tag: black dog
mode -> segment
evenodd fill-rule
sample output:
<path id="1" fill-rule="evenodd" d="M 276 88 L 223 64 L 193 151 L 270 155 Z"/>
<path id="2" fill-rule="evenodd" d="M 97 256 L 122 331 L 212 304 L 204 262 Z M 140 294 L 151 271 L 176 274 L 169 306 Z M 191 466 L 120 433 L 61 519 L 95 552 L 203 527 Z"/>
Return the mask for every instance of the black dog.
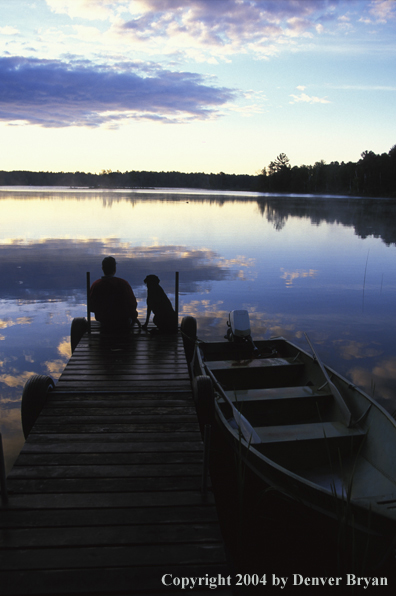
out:
<path id="1" fill-rule="evenodd" d="M 146 320 L 141 329 L 147 329 L 151 313 L 152 311 L 154 315 L 153 321 L 160 333 L 175 333 L 177 330 L 177 316 L 167 295 L 159 284 L 160 280 L 156 275 L 148 275 L 144 280 L 144 282 L 147 286 L 147 313 Z"/>

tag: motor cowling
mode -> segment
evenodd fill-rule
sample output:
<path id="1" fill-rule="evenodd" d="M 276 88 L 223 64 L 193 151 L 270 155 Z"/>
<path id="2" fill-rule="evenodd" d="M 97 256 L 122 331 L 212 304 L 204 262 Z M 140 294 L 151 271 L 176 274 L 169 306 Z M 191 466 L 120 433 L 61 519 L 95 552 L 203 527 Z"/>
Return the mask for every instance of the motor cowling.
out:
<path id="1" fill-rule="evenodd" d="M 246 338 L 252 335 L 251 334 L 249 314 L 247 310 L 234 310 L 229 313 L 229 324 L 231 332 L 234 337 L 244 337 Z"/>

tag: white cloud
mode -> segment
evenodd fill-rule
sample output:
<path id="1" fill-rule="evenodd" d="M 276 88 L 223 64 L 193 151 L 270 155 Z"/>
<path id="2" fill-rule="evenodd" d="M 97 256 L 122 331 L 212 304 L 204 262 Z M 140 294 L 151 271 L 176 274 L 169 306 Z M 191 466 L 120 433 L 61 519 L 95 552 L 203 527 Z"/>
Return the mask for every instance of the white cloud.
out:
<path id="1" fill-rule="evenodd" d="M 192 0 L 188 2 L 184 0 L 136 0 L 133 4 L 133 13 L 128 21 L 125 14 L 114 22 L 111 32 L 113 36 L 119 36 L 127 43 L 133 43 L 138 47 L 153 54 L 161 47 L 163 52 L 169 54 L 182 51 L 189 57 L 202 61 L 204 53 L 216 51 L 216 58 L 221 58 L 237 53 L 253 53 L 259 58 L 274 54 L 274 44 L 290 44 L 300 37 L 312 37 L 315 32 L 321 32 L 323 28 L 317 22 L 317 16 L 326 11 L 323 2 L 316 0 L 282 0 L 282 2 L 265 2 L 261 0 Z"/>
<path id="2" fill-rule="evenodd" d="M 84 19 L 88 21 L 102 21 L 100 37 L 102 51 L 122 52 L 124 56 L 142 52 L 150 56 L 161 56 L 165 59 L 186 60 L 215 65 L 230 61 L 235 54 L 251 55 L 258 59 L 267 59 L 289 48 L 297 49 L 300 42 L 337 31 L 344 35 L 349 34 L 353 26 L 351 20 L 376 18 L 379 23 L 393 13 L 392 3 L 385 0 L 377 0 L 371 3 L 340 0 L 285 0 L 279 1 L 259 0 L 178 0 L 46 0 L 48 7 L 57 14 L 66 14 L 72 19 Z M 76 46 L 74 51 L 87 55 L 83 44 L 95 41 L 95 33 L 84 27 L 82 21 L 71 23 L 75 26 L 72 44 L 81 41 L 81 47 Z M 65 48 L 58 47 L 59 53 L 54 52 L 53 39 L 50 56 L 61 56 Z M 354 5 L 358 6 L 358 10 L 345 13 Z"/>
<path id="3" fill-rule="evenodd" d="M 101 41 L 102 35 L 101 31 L 95 27 L 91 27 L 79 25 L 75 25 L 73 28 L 77 36 L 80 40 L 88 42 L 95 41 Z"/>
<path id="4" fill-rule="evenodd" d="M 109 0 L 46 0 L 47 5 L 54 13 L 61 14 L 66 14 L 72 18 L 80 18 L 90 20 L 103 20 L 112 19 L 114 12 L 114 5 L 120 4 L 120 2 Z M 123 5 L 128 4 L 124 2 Z"/>
<path id="5" fill-rule="evenodd" d="M 19 33 L 18 29 L 12 26 L 3 26 L 5 27 L 0 27 L 0 34 L 2 35 L 6 35 L 11 36 L 15 35 Z"/>
<path id="6" fill-rule="evenodd" d="M 392 0 L 373 0 L 371 3 L 370 13 L 374 19 L 374 22 L 381 23 L 387 23 L 390 19 L 394 19 L 396 15 L 396 3 Z"/>
<path id="7" fill-rule="evenodd" d="M 299 94 L 301 95 L 296 95 L 292 94 L 289 96 L 293 98 L 293 101 L 288 102 L 291 104 L 304 102 L 302 103 L 318 104 L 316 103 L 323 104 L 327 104 L 332 102 L 326 98 L 321 98 L 314 96 L 310 96 L 303 92 Z M 300 89 L 299 86 L 298 89 Z"/>

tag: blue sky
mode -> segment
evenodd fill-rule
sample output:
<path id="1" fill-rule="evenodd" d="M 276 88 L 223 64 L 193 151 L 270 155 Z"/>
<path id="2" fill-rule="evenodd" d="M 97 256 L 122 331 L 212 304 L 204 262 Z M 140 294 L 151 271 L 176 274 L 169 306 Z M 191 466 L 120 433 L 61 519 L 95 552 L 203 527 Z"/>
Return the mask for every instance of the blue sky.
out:
<path id="1" fill-rule="evenodd" d="M 396 144 L 396 1 L 390 0 L 4 0 L 0 0 L 0 170 L 70 171 L 137 170 L 255 174 L 282 152 L 287 154 L 292 165 L 313 164 L 317 161 L 357 161 L 364 149 L 383 154 Z"/>

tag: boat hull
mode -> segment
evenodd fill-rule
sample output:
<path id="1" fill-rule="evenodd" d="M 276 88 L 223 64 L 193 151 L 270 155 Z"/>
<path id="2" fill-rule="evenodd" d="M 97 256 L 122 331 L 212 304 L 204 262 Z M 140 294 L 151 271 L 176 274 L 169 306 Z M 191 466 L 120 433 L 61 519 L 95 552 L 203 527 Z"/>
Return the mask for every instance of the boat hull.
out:
<path id="1" fill-rule="evenodd" d="M 369 396 L 326 366 L 325 371 L 340 394 L 352 420 L 351 426 L 347 426 L 339 403 L 330 389 L 319 363 L 312 355 L 282 338 L 254 343 L 261 357 L 253 357 L 250 346 L 227 341 L 217 342 L 200 342 L 186 334 L 186 342 L 194 341 L 195 348 L 187 350 L 193 391 L 202 427 L 206 424 L 215 424 L 233 448 L 235 453 L 261 483 L 332 522 L 336 533 L 350 535 L 369 556 L 371 568 L 380 566 L 393 551 L 396 533 L 396 424 L 394 419 Z M 257 443 L 244 432 L 236 414 L 240 415 L 259 438 Z"/>

